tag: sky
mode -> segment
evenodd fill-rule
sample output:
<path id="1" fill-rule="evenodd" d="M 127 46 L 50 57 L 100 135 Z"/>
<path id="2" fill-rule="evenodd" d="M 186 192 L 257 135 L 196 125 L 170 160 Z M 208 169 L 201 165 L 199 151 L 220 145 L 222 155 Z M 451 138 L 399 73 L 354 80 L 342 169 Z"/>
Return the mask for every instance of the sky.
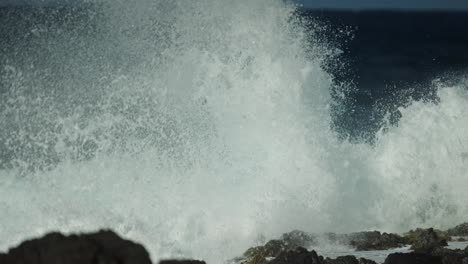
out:
<path id="1" fill-rule="evenodd" d="M 437 9 L 468 10 L 468 0 L 292 0 L 307 7 L 316 8 L 333 8 L 356 9 Z M 34 5 L 42 5 L 54 2 L 70 2 L 70 0 L 0 0 L 0 6 L 33 4 Z"/>

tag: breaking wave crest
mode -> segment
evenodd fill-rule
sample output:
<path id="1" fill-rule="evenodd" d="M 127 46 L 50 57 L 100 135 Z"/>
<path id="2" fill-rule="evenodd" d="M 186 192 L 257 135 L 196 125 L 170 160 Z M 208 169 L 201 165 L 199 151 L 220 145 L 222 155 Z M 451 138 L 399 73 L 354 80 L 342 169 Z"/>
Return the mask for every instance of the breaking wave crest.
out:
<path id="1" fill-rule="evenodd" d="M 4 91 L 0 91 L 0 209 L 6 217 L 0 218 L 0 247 L 4 248 L 25 238 L 51 230 L 76 231 L 112 228 L 130 238 L 143 242 L 151 252 L 154 260 L 166 257 L 200 257 L 214 264 L 240 254 L 260 236 L 272 237 L 293 229 L 312 231 L 351 231 L 374 228 L 396 231 L 423 225 L 441 227 L 458 223 L 468 217 L 467 194 L 463 187 L 468 184 L 468 103 L 466 83 L 439 89 L 440 102 L 414 102 L 400 110 L 402 117 L 397 125 L 382 128 L 374 145 L 351 143 L 340 140 L 330 126 L 332 77 L 322 69 L 323 61 L 334 54 L 325 42 L 306 30 L 306 26 L 296 14 L 294 6 L 279 0 L 233 1 L 206 0 L 194 1 L 149 1 L 122 1 L 102 2 L 87 10 L 88 22 L 73 30 L 37 25 L 34 32 L 37 41 L 30 45 L 40 62 L 29 58 L 5 61 L 2 71 Z"/>

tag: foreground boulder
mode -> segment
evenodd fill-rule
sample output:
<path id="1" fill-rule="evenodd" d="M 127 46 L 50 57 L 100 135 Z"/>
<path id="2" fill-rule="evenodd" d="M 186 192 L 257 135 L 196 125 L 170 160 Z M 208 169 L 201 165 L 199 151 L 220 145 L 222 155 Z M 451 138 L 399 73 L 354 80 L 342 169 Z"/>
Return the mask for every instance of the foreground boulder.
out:
<path id="1" fill-rule="evenodd" d="M 121 238 L 116 234 L 111 231 L 104 230 L 96 233 L 65 236 L 59 233 L 51 233 L 41 238 L 25 241 L 15 248 L 11 249 L 5 254 L 0 254 L 0 263 L 3 264 L 152 264 L 148 253 L 142 245 Z"/>

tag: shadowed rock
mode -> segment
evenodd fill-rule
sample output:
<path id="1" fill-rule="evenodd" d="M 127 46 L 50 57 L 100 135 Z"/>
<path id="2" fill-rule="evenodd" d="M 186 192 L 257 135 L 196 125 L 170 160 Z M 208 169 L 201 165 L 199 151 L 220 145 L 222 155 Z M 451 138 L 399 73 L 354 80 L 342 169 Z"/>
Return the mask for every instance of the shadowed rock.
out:
<path id="1" fill-rule="evenodd" d="M 436 256 L 432 256 L 427 254 L 417 253 L 393 253 L 395 254 L 390 254 L 386 259 L 384 263 L 385 264 L 442 264 L 442 260 L 440 257 Z"/>
<path id="2" fill-rule="evenodd" d="M 323 263 L 324 264 L 377 264 L 374 261 L 362 258 L 358 259 L 354 256 L 350 255 L 351 256 L 341 256 L 334 259 L 327 258 Z"/>
<path id="3" fill-rule="evenodd" d="M 468 251 L 459 249 L 451 250 L 453 249 L 442 248 L 438 248 L 432 252 L 432 255 L 441 257 L 442 259 L 442 263 L 445 264 L 468 264 Z"/>
<path id="4" fill-rule="evenodd" d="M 377 264 L 373 261 L 362 258 L 358 260 L 355 256 L 342 256 L 335 259 L 331 259 L 329 258 L 325 259 L 314 251 L 309 251 L 301 247 L 299 247 L 293 250 L 286 250 L 281 252 L 277 257 L 272 260 L 268 262 L 270 264 Z M 259 263 L 267 263 L 266 259 L 265 262 L 257 262 Z M 248 263 L 256 263 L 256 262 L 245 262 Z"/>
<path id="5" fill-rule="evenodd" d="M 309 248 L 317 245 L 317 237 L 316 235 L 301 231 L 297 230 L 287 233 L 283 234 L 282 236 L 282 240 L 291 248 L 303 247 L 304 248 Z"/>
<path id="6" fill-rule="evenodd" d="M 324 262 L 324 264 L 359 264 L 359 263 L 358 259 L 354 256 L 341 256 L 335 259 L 326 259 Z"/>
<path id="7" fill-rule="evenodd" d="M 195 260 L 162 260 L 164 261 L 160 261 L 159 264 L 207 264 L 203 261 Z"/>
<path id="8" fill-rule="evenodd" d="M 375 261 L 363 258 L 360 258 L 359 260 L 359 264 L 377 264 Z"/>
<path id="9" fill-rule="evenodd" d="M 241 262 L 243 264 L 267 264 L 268 262 L 266 258 L 266 257 L 260 255 L 256 255 L 252 257 L 251 257 L 245 261 Z"/>
<path id="10" fill-rule="evenodd" d="M 349 244 L 354 247 L 359 251 L 378 250 L 384 250 L 392 248 L 396 248 L 404 246 L 405 242 L 404 238 L 398 235 L 394 234 L 385 233 L 381 233 L 377 231 L 371 232 L 365 232 L 353 233 L 348 236 L 350 241 Z"/>
<path id="11" fill-rule="evenodd" d="M 468 223 L 464 223 L 452 228 L 447 230 L 446 233 L 451 236 L 468 236 Z"/>
<path id="12" fill-rule="evenodd" d="M 99 231 L 99 233 L 74 235 L 66 236 L 59 233 L 51 233 L 41 238 L 23 242 L 17 247 L 9 250 L 9 252 L 0 256 L 0 263 L 3 264 L 152 264 L 149 255 L 143 246 L 128 240 L 124 240 L 111 231 Z"/>
<path id="13" fill-rule="evenodd" d="M 378 231 L 367 231 L 363 232 L 358 232 L 349 234 L 345 234 L 325 233 L 323 238 L 331 243 L 336 244 L 348 245 L 354 247 L 357 251 L 383 250 L 402 247 L 406 244 L 406 239 L 403 237 L 396 234 L 388 233 L 382 233 Z"/>
<path id="14" fill-rule="evenodd" d="M 407 244 L 413 244 L 418 241 L 423 234 L 428 232 L 429 229 L 418 228 L 414 230 L 411 230 L 408 232 L 404 234 L 404 238 Z M 434 232 L 435 232 L 438 237 L 447 241 L 449 241 L 451 240 L 450 235 L 443 231 L 431 228 L 430 229 Z"/>
<path id="15" fill-rule="evenodd" d="M 278 255 L 277 257 L 268 263 L 272 264 L 322 264 L 323 259 L 317 255 L 318 254 L 314 251 L 308 251 L 304 248 L 299 247 L 294 250 L 289 250 L 281 252 L 279 256 Z"/>
<path id="16" fill-rule="evenodd" d="M 416 240 L 412 243 L 411 250 L 412 248 L 415 252 L 422 253 L 430 253 L 434 251 L 436 249 L 441 247 L 448 246 L 447 241 L 444 237 L 440 237 L 434 229 L 430 228 L 426 230 L 424 230 L 421 232 L 416 236 Z"/>
<path id="17" fill-rule="evenodd" d="M 259 257 L 265 258 L 270 257 L 277 257 L 281 252 L 294 249 L 295 247 L 292 245 L 290 245 L 282 240 L 270 240 L 263 246 L 261 246 L 250 248 L 243 255 L 249 259 L 251 259 L 255 258 L 259 259 Z"/>

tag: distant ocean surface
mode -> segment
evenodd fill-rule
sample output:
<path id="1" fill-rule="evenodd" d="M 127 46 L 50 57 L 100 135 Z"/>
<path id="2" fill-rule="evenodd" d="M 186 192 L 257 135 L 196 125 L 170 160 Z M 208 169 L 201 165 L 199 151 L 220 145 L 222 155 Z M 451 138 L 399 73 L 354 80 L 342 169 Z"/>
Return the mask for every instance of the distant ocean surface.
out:
<path id="1" fill-rule="evenodd" d="M 393 113 L 397 121 L 399 117 L 396 109 L 413 100 L 436 100 L 437 82 L 456 83 L 465 76 L 468 68 L 468 30 L 465 26 L 468 21 L 468 12 L 446 11 L 359 11 L 305 10 L 301 13 L 306 17 L 320 21 L 326 25 L 323 29 L 327 39 L 343 52 L 338 59 L 345 64 L 332 65 L 331 70 L 338 83 L 345 82 L 356 88 L 346 94 L 347 111 L 338 117 L 336 121 L 343 132 L 353 137 L 369 139 L 381 125 L 380 120 L 388 112 Z"/>
<path id="2" fill-rule="evenodd" d="M 0 251 L 25 239 L 53 230 L 71 232 L 110 228 L 147 246 L 154 260 L 170 257 L 202 258 L 209 263 L 220 263 L 239 255 L 261 238 L 270 239 L 295 229 L 313 232 L 349 232 L 376 229 L 389 232 L 402 232 L 417 227 L 449 228 L 468 219 L 468 78 L 468 12 L 351 11 L 304 10 L 278 0 L 228 0 L 172 1 L 102 0 L 95 4 L 60 7 L 0 7 L 0 238 Z"/>

